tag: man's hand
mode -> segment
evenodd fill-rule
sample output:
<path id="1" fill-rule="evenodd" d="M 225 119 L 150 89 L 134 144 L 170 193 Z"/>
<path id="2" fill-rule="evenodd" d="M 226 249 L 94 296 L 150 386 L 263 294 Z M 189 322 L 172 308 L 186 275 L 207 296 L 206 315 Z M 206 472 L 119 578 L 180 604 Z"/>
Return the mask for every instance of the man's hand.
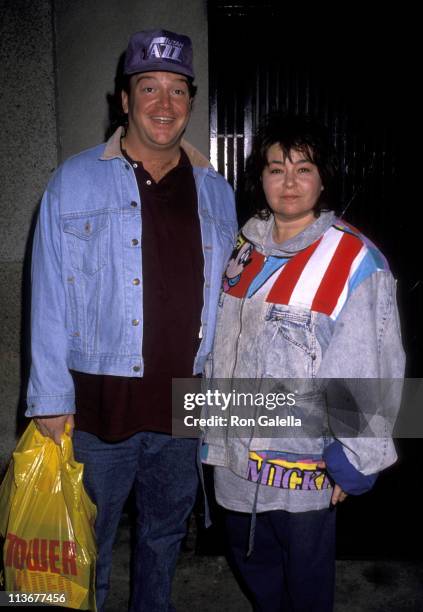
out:
<path id="1" fill-rule="evenodd" d="M 74 414 L 65 415 L 42 417 L 35 417 L 34 420 L 38 429 L 44 436 L 52 438 L 60 446 L 60 439 L 61 435 L 65 430 L 66 423 L 69 423 L 70 427 L 69 435 L 72 436 L 74 427 Z"/>
<path id="2" fill-rule="evenodd" d="M 335 484 L 332 495 L 331 500 L 331 504 L 335 506 L 338 502 L 343 502 L 346 498 L 348 494 L 343 491 L 341 487 L 337 484 Z M 324 469 L 326 468 L 326 464 L 325 461 L 320 461 L 316 463 L 317 467 Z"/>

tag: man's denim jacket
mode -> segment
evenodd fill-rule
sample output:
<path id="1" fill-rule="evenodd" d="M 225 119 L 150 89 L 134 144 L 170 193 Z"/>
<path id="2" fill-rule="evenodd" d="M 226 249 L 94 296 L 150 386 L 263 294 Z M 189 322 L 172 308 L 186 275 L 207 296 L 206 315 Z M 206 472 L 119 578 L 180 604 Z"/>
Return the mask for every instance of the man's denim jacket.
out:
<path id="1" fill-rule="evenodd" d="M 120 145 L 121 127 L 108 142 L 74 156 L 59 167 L 49 183 L 42 202 L 34 239 L 32 262 L 32 296 L 31 331 L 32 363 L 28 391 L 26 416 L 63 414 L 75 412 L 73 381 L 68 369 L 89 373 L 136 377 L 143 377 L 142 339 L 143 335 L 142 234 L 140 195 L 133 169 L 121 154 Z M 194 362 L 193 373 L 201 373 L 212 346 L 222 273 L 233 247 L 236 230 L 236 220 L 233 191 L 228 184 L 190 144 L 182 142 L 182 146 L 191 160 L 197 191 L 204 260 L 204 301 L 201 319 L 202 340 Z M 140 284 L 133 284 L 135 278 L 142 279 Z"/>

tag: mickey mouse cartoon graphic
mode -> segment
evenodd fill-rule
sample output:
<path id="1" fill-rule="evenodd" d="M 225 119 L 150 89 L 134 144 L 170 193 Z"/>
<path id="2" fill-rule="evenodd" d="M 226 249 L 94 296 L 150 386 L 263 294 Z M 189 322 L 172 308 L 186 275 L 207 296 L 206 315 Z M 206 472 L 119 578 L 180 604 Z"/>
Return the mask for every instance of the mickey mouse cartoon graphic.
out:
<path id="1" fill-rule="evenodd" d="M 251 254 L 253 250 L 253 245 L 245 239 L 243 235 L 239 233 L 235 248 L 232 253 L 223 278 L 223 291 L 226 292 L 232 287 L 236 285 L 239 281 L 242 273 L 246 266 L 250 264 L 251 260 Z"/>

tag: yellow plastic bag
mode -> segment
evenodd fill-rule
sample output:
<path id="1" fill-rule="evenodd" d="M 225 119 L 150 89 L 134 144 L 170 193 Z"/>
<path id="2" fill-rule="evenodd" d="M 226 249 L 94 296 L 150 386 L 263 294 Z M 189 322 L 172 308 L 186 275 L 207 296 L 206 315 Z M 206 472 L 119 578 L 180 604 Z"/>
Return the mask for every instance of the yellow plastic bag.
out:
<path id="1" fill-rule="evenodd" d="M 95 570 L 96 552 L 94 532 L 96 508 L 89 498 L 82 484 L 83 465 L 75 462 L 71 438 L 66 433 L 62 435 L 60 446 L 40 433 L 32 420 L 17 445 L 4 480 L 0 488 L 0 536 L 4 538 L 3 561 L 6 591 L 36 594 L 62 594 L 55 597 L 44 598 L 44 602 L 75 609 L 95 610 Z"/>

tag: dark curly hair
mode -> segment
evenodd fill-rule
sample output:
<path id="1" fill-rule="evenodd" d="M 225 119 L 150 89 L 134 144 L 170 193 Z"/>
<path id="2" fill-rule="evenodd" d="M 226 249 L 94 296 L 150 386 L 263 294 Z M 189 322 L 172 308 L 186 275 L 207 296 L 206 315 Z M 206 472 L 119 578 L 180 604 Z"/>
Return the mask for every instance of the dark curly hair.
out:
<path id="1" fill-rule="evenodd" d="M 285 157 L 290 159 L 291 150 L 296 150 L 302 153 L 306 159 L 317 166 L 324 189 L 321 193 L 315 207 L 315 214 L 317 218 L 322 210 L 335 208 L 336 200 L 338 166 L 335 151 L 330 142 L 328 131 L 324 126 L 308 115 L 295 115 L 283 113 L 269 115 L 262 121 L 254 139 L 251 153 L 246 162 L 244 201 L 251 212 L 262 218 L 266 219 L 270 216 L 271 212 L 263 191 L 261 179 L 263 170 L 267 164 L 267 152 L 272 145 L 279 144 Z"/>

